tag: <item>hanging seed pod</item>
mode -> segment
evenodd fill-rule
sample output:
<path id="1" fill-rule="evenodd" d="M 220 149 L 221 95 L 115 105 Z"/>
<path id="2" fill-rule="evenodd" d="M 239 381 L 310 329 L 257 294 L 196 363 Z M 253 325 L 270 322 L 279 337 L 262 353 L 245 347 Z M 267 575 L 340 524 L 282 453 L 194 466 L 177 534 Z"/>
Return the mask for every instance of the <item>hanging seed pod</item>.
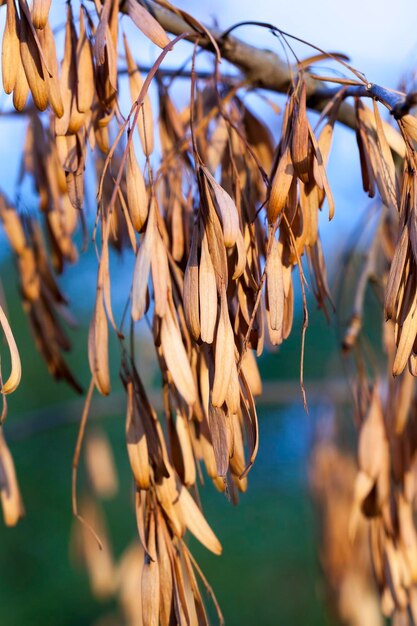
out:
<path id="1" fill-rule="evenodd" d="M 215 365 L 213 386 L 211 400 L 214 407 L 221 407 L 225 401 L 230 380 L 232 367 L 234 363 L 234 352 L 235 348 L 233 331 L 230 322 L 226 294 L 224 289 L 221 295 L 220 313 L 217 325 L 217 330 L 215 344 Z"/>
<path id="2" fill-rule="evenodd" d="M 128 148 L 127 164 L 126 169 L 126 177 L 127 199 L 129 213 L 134 227 L 138 233 L 142 230 L 148 215 L 148 197 L 143 176 L 137 161 L 134 149 L 133 142 L 131 142 Z"/>
<path id="3" fill-rule="evenodd" d="M 270 224 L 275 224 L 277 219 L 284 209 L 293 179 L 294 175 L 294 168 L 292 163 L 290 150 L 287 146 L 278 162 L 278 166 L 271 183 L 271 191 L 267 208 L 268 220 Z"/>
<path id="4" fill-rule="evenodd" d="M 306 105 L 306 86 L 305 81 L 302 81 L 301 87 L 297 89 L 294 99 L 293 117 L 294 121 L 291 139 L 291 158 L 295 172 L 303 183 L 308 184 L 310 179 L 309 174 L 310 169 L 309 146 L 309 135 Z"/>
<path id="5" fill-rule="evenodd" d="M 98 287 L 95 307 L 89 330 L 88 343 L 88 353 L 90 368 L 92 374 L 97 388 L 102 395 L 109 395 L 110 391 L 110 382 L 108 352 L 108 327 L 105 309 L 104 307 L 102 289 Z"/>
<path id="6" fill-rule="evenodd" d="M 199 292 L 199 273 L 198 258 L 199 228 L 197 223 L 194 227 L 193 232 L 190 251 L 188 260 L 184 275 L 183 298 L 185 319 L 189 330 L 193 338 L 197 341 L 200 335 Z"/>
<path id="7" fill-rule="evenodd" d="M 20 63 L 20 52 L 19 39 L 17 31 L 17 15 L 14 0 L 7 0 L 6 20 L 2 43 L 2 78 L 4 91 L 9 94 L 15 89 Z"/>
<path id="8" fill-rule="evenodd" d="M 36 29 L 44 29 L 48 21 L 49 12 L 51 4 L 51 0 L 33 0 L 32 10 L 31 14 L 33 24 Z"/>
<path id="9" fill-rule="evenodd" d="M 35 104 L 39 111 L 44 111 L 48 104 L 48 88 L 45 80 L 44 71 L 38 47 L 25 15 L 22 15 L 18 23 L 18 31 L 20 46 L 20 54 L 25 74 Z"/>
<path id="10" fill-rule="evenodd" d="M 209 250 L 206 232 L 204 229 L 201 245 L 201 255 L 199 269 L 199 294 L 200 314 L 201 336 L 202 341 L 211 344 L 213 341 L 217 317 L 217 294 L 215 273 Z"/>

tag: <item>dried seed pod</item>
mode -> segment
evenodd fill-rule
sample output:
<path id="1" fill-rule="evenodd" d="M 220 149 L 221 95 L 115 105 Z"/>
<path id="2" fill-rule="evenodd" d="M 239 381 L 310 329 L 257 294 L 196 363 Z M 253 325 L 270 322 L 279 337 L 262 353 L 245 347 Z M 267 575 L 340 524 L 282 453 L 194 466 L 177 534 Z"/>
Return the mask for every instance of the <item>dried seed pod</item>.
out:
<path id="1" fill-rule="evenodd" d="M 18 31 L 20 46 L 20 54 L 25 74 L 35 105 L 40 111 L 44 111 L 48 104 L 48 89 L 44 74 L 44 69 L 42 65 L 42 61 L 36 41 L 25 16 L 23 14 L 18 22 Z"/>
<path id="2" fill-rule="evenodd" d="M 271 191 L 267 207 L 268 220 L 270 224 L 275 224 L 277 219 L 284 209 L 293 179 L 294 175 L 294 167 L 291 158 L 290 148 L 287 146 L 278 162 L 278 166 L 271 182 Z"/>
<path id="3" fill-rule="evenodd" d="M 233 331 L 230 322 L 226 294 L 224 290 L 221 295 L 220 313 L 217 328 L 215 344 L 215 362 L 214 377 L 211 401 L 214 407 L 221 407 L 225 400 L 230 380 L 232 368 L 234 364 L 235 355 L 235 348 Z"/>
<path id="4" fill-rule="evenodd" d="M 306 107 L 306 83 L 302 80 L 301 87 L 297 89 L 294 99 L 293 117 L 294 121 L 291 139 L 291 158 L 295 172 L 303 183 L 308 184 L 310 179 L 309 175 L 310 169 L 309 146 L 309 134 Z"/>
<path id="5" fill-rule="evenodd" d="M 4 91 L 9 95 L 15 88 L 19 67 L 21 63 L 20 59 L 19 38 L 17 32 L 17 15 L 14 0 L 7 0 L 6 20 L 2 43 L 2 78 Z"/>
<path id="6" fill-rule="evenodd" d="M 142 230 L 148 215 L 148 197 L 143 176 L 137 161 L 132 141 L 128 148 L 126 171 L 126 177 L 127 199 L 129 213 L 134 227 L 138 233 Z"/>
<path id="7" fill-rule="evenodd" d="M 183 295 L 184 311 L 187 326 L 193 338 L 197 341 L 200 335 L 199 293 L 199 274 L 198 257 L 199 229 L 198 225 L 194 225 L 189 256 L 184 275 Z"/>
<path id="8" fill-rule="evenodd" d="M 214 269 L 209 250 L 206 232 L 204 229 L 201 245 L 201 255 L 199 269 L 199 296 L 200 314 L 201 336 L 202 341 L 211 344 L 213 341 L 217 317 L 217 301 L 216 278 Z"/>
<path id="9" fill-rule="evenodd" d="M 98 288 L 97 293 L 94 311 L 90 324 L 88 340 L 88 353 L 90 368 L 92 374 L 97 388 L 102 395 L 109 395 L 110 391 L 110 382 L 108 352 L 108 325 L 103 300 L 102 288 Z"/>
<path id="10" fill-rule="evenodd" d="M 33 24 L 36 29 L 44 29 L 48 21 L 49 12 L 51 4 L 51 0 L 33 0 L 32 10 L 31 14 Z"/>

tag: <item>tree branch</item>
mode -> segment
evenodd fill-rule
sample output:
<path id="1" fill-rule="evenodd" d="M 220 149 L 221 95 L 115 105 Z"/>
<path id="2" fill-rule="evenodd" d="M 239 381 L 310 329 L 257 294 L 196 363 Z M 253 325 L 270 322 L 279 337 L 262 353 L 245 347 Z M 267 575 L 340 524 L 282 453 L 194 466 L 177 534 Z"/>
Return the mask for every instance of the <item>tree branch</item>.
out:
<path id="1" fill-rule="evenodd" d="M 215 27 L 207 28 L 217 44 L 223 58 L 237 67 L 244 73 L 249 82 L 261 88 L 280 93 L 287 93 L 291 86 L 291 80 L 295 70 L 274 52 L 270 50 L 257 48 L 231 35 L 224 36 L 224 31 Z M 146 7 L 164 29 L 173 34 L 178 35 L 188 31 L 192 33 L 186 38 L 193 41 L 198 35 L 200 47 L 213 51 L 213 46 L 208 37 L 194 27 L 179 15 L 173 11 L 160 5 L 155 0 L 136 0 L 141 4 Z M 395 117 L 401 116 L 408 112 L 415 98 L 385 89 L 374 84 L 355 87 L 348 87 L 346 97 L 356 95 L 375 98 L 383 102 Z M 339 88 L 327 88 L 325 83 L 312 77 L 309 73 L 305 72 L 307 91 L 307 103 L 310 108 L 321 112 Z M 391 148 L 401 156 L 405 154 L 404 143 L 399 133 L 388 124 L 384 122 L 384 130 Z M 353 130 L 356 126 L 356 119 L 353 107 L 344 100 L 339 108 L 338 121 Z M 123 0 L 120 6 L 122 12 L 127 13 L 127 1 Z"/>

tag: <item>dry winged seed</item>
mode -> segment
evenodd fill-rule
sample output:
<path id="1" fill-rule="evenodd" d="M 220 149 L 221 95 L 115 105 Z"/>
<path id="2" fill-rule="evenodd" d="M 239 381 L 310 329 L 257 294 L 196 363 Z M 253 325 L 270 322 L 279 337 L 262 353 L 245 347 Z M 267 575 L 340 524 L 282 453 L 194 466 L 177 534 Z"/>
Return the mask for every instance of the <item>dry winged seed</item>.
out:
<path id="1" fill-rule="evenodd" d="M 306 184 L 309 182 L 310 159 L 309 158 L 309 134 L 306 107 L 306 85 L 303 81 L 299 96 L 299 100 L 294 103 L 293 117 L 295 117 L 291 140 L 291 157 L 295 171 L 302 182 Z"/>
<path id="2" fill-rule="evenodd" d="M 154 294 L 155 314 L 162 318 L 165 315 L 167 307 L 168 289 L 170 283 L 168 261 L 166 249 L 158 229 L 156 229 L 153 250 L 151 256 L 151 263 L 152 279 Z"/>
<path id="3" fill-rule="evenodd" d="M 88 353 L 90 368 L 92 374 L 97 388 L 103 396 L 110 394 L 110 382 L 108 352 L 108 327 L 105 309 L 104 307 L 102 289 L 98 287 L 97 291 L 96 302 L 89 330 L 88 343 Z"/>
<path id="4" fill-rule="evenodd" d="M 44 111 L 48 104 L 48 90 L 44 75 L 44 70 L 42 66 L 42 62 L 37 44 L 25 16 L 21 16 L 18 27 L 20 46 L 20 53 L 25 73 L 32 95 L 35 105 L 40 111 Z"/>
<path id="5" fill-rule="evenodd" d="M 38 35 L 41 46 L 48 63 L 49 68 L 51 69 L 52 75 L 49 75 L 44 64 L 42 64 L 43 72 L 47 86 L 48 98 L 51 107 L 58 118 L 62 117 L 64 113 L 63 105 L 58 77 L 58 64 L 57 60 L 54 36 L 48 21 L 43 30 L 39 31 Z"/>
<path id="6" fill-rule="evenodd" d="M 407 224 L 405 224 L 395 250 L 394 256 L 392 261 L 385 293 L 385 301 L 384 303 L 386 319 L 395 319 L 396 315 L 396 304 L 401 283 L 405 280 L 406 281 L 408 277 L 404 275 L 404 270 L 406 266 L 407 253 L 409 248 L 409 237 Z"/>
<path id="7" fill-rule="evenodd" d="M 73 36 L 72 14 L 70 5 L 67 6 L 67 17 L 65 35 L 65 43 L 63 59 L 61 65 L 61 70 L 59 82 L 64 112 L 63 116 L 55 122 L 55 131 L 57 135 L 66 135 L 70 119 L 72 102 L 74 94 L 73 89 L 75 86 L 73 60 L 73 48 L 72 44 Z"/>
<path id="8" fill-rule="evenodd" d="M 126 420 L 126 440 L 129 459 L 133 475 L 138 488 L 143 489 L 148 489 L 150 484 L 150 472 L 147 441 L 146 436 L 139 410 L 136 404 L 133 390 L 131 382 L 128 386 L 128 398 Z"/>
<path id="9" fill-rule="evenodd" d="M 254 396 L 261 395 L 262 391 L 262 383 L 256 359 L 252 350 L 247 349 L 244 354 L 242 360 L 241 366 L 242 370 L 250 388 L 251 392 Z"/>
<path id="10" fill-rule="evenodd" d="M 231 326 L 230 321 L 225 290 L 223 290 L 221 297 L 221 302 L 220 313 L 217 325 L 217 329 L 215 347 L 215 365 L 213 386 L 212 393 L 212 403 L 214 407 L 221 407 L 225 400 L 229 385 L 232 367 L 235 359 L 235 347 L 233 331 Z"/>
<path id="11" fill-rule="evenodd" d="M 282 333 L 282 329 L 284 312 L 284 292 L 283 275 L 281 255 L 282 253 L 282 245 L 278 244 L 277 240 L 274 238 L 272 245 L 270 254 L 268 257 L 266 266 L 268 299 L 270 323 L 271 329 Z"/>
<path id="12" fill-rule="evenodd" d="M 201 246 L 201 254 L 199 270 L 199 292 L 201 337 L 202 341 L 211 344 L 213 341 L 217 315 L 217 294 L 215 273 L 208 246 L 206 231 L 204 230 Z"/>
<path id="13" fill-rule="evenodd" d="M 132 306 L 131 311 L 132 317 L 135 321 L 142 318 L 146 310 L 146 300 L 149 276 L 151 264 L 151 256 L 153 248 L 155 236 L 154 209 L 151 205 L 149 218 L 145 234 L 141 242 L 137 253 L 132 282 Z"/>
<path id="14" fill-rule="evenodd" d="M 160 594 L 159 617 L 161 626 L 169 626 L 172 606 L 173 592 L 173 577 L 171 565 L 170 554 L 168 550 L 167 543 L 171 543 L 164 520 L 158 508 L 156 529 L 157 537 L 157 547 L 160 583 Z M 172 549 L 171 544 L 170 549 Z"/>
<path id="15" fill-rule="evenodd" d="M 149 554 L 145 556 L 145 561 L 142 572 L 141 588 L 142 606 L 142 616 L 143 626 L 158 626 L 159 622 L 159 596 L 160 598 L 159 588 L 160 584 L 159 579 L 159 568 L 156 549 L 156 540 L 155 513 L 151 513 L 148 530 L 147 543 Z"/>
<path id="16" fill-rule="evenodd" d="M 286 203 L 294 175 L 294 168 L 291 159 L 290 150 L 288 146 L 287 146 L 279 161 L 278 166 L 273 178 L 271 185 L 271 191 L 268 203 L 267 213 L 269 223 L 274 224 L 284 208 Z"/>
<path id="17" fill-rule="evenodd" d="M 129 212 L 134 228 L 137 232 L 141 231 L 146 221 L 148 214 L 148 198 L 144 178 L 137 161 L 134 149 L 133 143 L 131 140 L 128 150 L 126 172 L 127 200 Z"/>
<path id="18" fill-rule="evenodd" d="M 199 282 L 198 251 L 199 228 L 197 223 L 194 228 L 191 242 L 191 246 L 188 260 L 184 276 L 183 294 L 184 312 L 187 326 L 193 338 L 197 341 L 200 335 L 199 300 Z"/>
<path id="19" fill-rule="evenodd" d="M 166 314 L 161 323 L 161 344 L 164 358 L 175 385 L 187 403 L 192 406 L 196 400 L 197 395 L 193 376 L 191 368 L 178 325 L 172 314 L 170 306 L 168 306 Z"/>
<path id="20" fill-rule="evenodd" d="M 161 48 L 164 48 L 170 41 L 165 31 L 151 14 L 134 0 L 128 0 L 127 10 L 130 17 L 137 27 L 154 43 Z"/>
<path id="21" fill-rule="evenodd" d="M 229 418 L 221 407 L 215 407 L 210 402 L 209 409 L 209 420 L 208 418 L 211 439 L 216 463 L 216 474 L 220 477 L 225 477 L 229 467 L 229 429 L 228 424 Z"/>
<path id="22" fill-rule="evenodd" d="M 20 52 L 19 51 L 19 40 L 16 28 L 16 10 L 14 0 L 7 0 L 6 22 L 3 36 L 2 47 L 2 78 L 4 90 L 7 94 L 11 93 L 15 87 L 19 63 Z"/>
<path id="23" fill-rule="evenodd" d="M 406 317 L 401 327 L 401 332 L 395 357 L 393 367 L 393 375 L 396 376 L 400 375 L 403 371 L 406 365 L 415 341 L 417 333 L 417 294 L 416 292 Z"/>
<path id="24" fill-rule="evenodd" d="M 20 52 L 17 57 L 15 62 L 17 67 L 16 80 L 13 92 L 13 105 L 17 111 L 21 111 L 24 109 L 29 93 L 29 85 L 26 76 L 20 54 Z"/>
<path id="25" fill-rule="evenodd" d="M 217 538 L 208 524 L 205 518 L 192 497 L 186 488 L 181 486 L 179 494 L 179 501 L 187 528 L 206 548 L 215 554 L 220 555 L 222 551 L 222 547 Z"/>
<path id="26" fill-rule="evenodd" d="M 238 212 L 235 203 L 228 193 L 218 184 L 207 168 L 201 167 L 202 171 L 206 178 L 210 187 L 214 193 L 222 224 L 224 243 L 225 247 L 228 248 L 233 247 L 236 243 L 237 238 L 240 231 Z"/>
<path id="27" fill-rule="evenodd" d="M 183 481 L 185 485 L 191 485 L 195 484 L 196 476 L 195 461 L 191 441 L 190 427 L 185 417 L 177 411 L 176 425 L 176 429 L 181 450 L 181 453 L 184 470 L 184 479 Z"/>
<path id="28" fill-rule="evenodd" d="M 48 21 L 49 12 L 51 3 L 51 0 L 33 0 L 32 10 L 31 14 L 33 24 L 36 29 L 44 29 Z"/>
<path id="29" fill-rule="evenodd" d="M 77 78 L 77 107 L 80 112 L 85 112 L 89 111 L 92 105 L 95 91 L 94 80 L 94 69 L 91 45 L 85 30 L 84 15 L 84 11 L 82 7 L 80 8 L 79 31 L 79 38 L 77 44 L 76 54 Z"/>

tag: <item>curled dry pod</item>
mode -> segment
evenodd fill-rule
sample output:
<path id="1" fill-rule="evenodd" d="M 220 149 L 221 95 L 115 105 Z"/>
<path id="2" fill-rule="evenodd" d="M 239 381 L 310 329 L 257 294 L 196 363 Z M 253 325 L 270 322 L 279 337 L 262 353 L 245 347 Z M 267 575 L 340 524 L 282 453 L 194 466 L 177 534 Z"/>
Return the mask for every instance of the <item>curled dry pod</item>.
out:
<path id="1" fill-rule="evenodd" d="M 96 302 L 89 330 L 88 343 L 88 353 L 90 368 L 96 386 L 102 395 L 108 395 L 110 392 L 110 382 L 108 352 L 108 328 L 106 314 L 103 301 L 102 287 L 97 289 Z"/>
<path id="2" fill-rule="evenodd" d="M 0 496 L 2 505 L 4 521 L 7 526 L 15 526 L 20 518 L 24 516 L 25 512 L 16 475 L 13 459 L 10 452 L 3 435 L 0 430 Z"/>
<path id="3" fill-rule="evenodd" d="M 201 340 L 211 344 L 213 341 L 217 315 L 217 296 L 216 279 L 214 269 L 209 250 L 206 231 L 204 230 L 202 241 L 199 271 L 200 318 L 201 332 Z"/>
<path id="4" fill-rule="evenodd" d="M 221 302 L 219 319 L 217 325 L 215 353 L 215 367 L 212 394 L 212 403 L 214 407 L 221 407 L 225 401 L 229 385 L 232 369 L 234 362 L 234 354 L 235 348 L 233 331 L 231 326 L 228 309 L 226 294 L 224 288 L 221 295 Z"/>
<path id="5" fill-rule="evenodd" d="M 294 168 L 291 159 L 290 150 L 287 145 L 280 159 L 271 184 L 271 191 L 268 203 L 267 213 L 269 223 L 274 224 L 284 208 L 290 189 L 294 175 Z"/>
<path id="6" fill-rule="evenodd" d="M 161 344 L 164 357 L 167 366 L 176 387 L 187 403 L 192 406 L 196 400 L 197 394 L 194 380 L 191 368 L 185 348 L 182 339 L 180 330 L 169 305 L 168 305 L 166 314 L 162 320 L 161 327 Z"/>
<path id="7" fill-rule="evenodd" d="M 1 393 L 5 395 L 9 394 L 16 390 L 20 382 L 21 376 L 21 365 L 19 353 L 11 328 L 2 307 L 0 305 L 0 323 L 4 331 L 10 352 L 11 362 L 11 372 L 7 380 L 1 388 Z"/>
<path id="8" fill-rule="evenodd" d="M 219 212 L 222 225 L 224 244 L 227 248 L 233 247 L 236 243 L 237 238 L 240 230 L 238 212 L 235 203 L 229 194 L 219 184 L 211 174 L 207 168 L 201 167 L 202 170 L 214 194 L 218 211 Z"/>
<path id="9" fill-rule="evenodd" d="M 197 223 L 193 230 L 190 252 L 184 276 L 183 293 L 184 313 L 187 326 L 191 334 L 196 341 L 200 338 L 199 300 L 199 280 L 198 251 L 199 228 Z"/>
<path id="10" fill-rule="evenodd" d="M 6 20 L 2 43 L 2 78 L 4 91 L 9 95 L 15 87 L 20 60 L 19 39 L 17 32 L 16 11 L 14 0 L 7 0 L 7 5 Z"/>
<path id="11" fill-rule="evenodd" d="M 131 140 L 128 150 L 126 172 L 126 176 L 127 198 L 129 214 L 131 218 L 133 226 L 137 232 L 141 231 L 146 221 L 148 214 L 148 198 L 144 178 L 137 161 L 134 149 L 133 143 Z"/>
<path id="12" fill-rule="evenodd" d="M 37 29 L 44 29 L 48 21 L 49 12 L 51 4 L 51 0 L 33 0 L 32 11 L 31 10 L 32 20 L 33 25 Z"/>

